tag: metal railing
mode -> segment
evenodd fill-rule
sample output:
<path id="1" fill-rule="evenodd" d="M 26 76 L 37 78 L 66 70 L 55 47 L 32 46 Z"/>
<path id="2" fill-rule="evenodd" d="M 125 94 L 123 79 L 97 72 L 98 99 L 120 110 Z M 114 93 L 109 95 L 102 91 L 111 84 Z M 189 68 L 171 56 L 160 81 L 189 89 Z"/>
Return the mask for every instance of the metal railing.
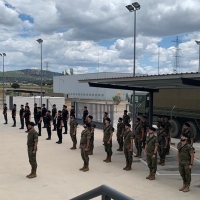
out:
<path id="1" fill-rule="evenodd" d="M 125 195 L 110 187 L 105 185 L 101 185 L 101 186 L 94 189 L 78 196 L 74 198 L 70 199 L 71 200 L 89 200 L 95 198 L 99 196 L 102 196 L 102 200 L 112 200 L 110 199 L 119 200 L 135 200 L 133 199 L 132 198 Z"/>

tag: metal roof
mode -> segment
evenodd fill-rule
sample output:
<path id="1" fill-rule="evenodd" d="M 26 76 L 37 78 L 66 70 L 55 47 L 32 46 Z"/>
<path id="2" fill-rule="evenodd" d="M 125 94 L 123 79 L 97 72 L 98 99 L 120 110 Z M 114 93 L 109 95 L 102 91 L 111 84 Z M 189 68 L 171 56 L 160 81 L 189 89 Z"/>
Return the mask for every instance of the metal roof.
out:
<path id="1" fill-rule="evenodd" d="M 93 87 L 98 87 L 111 88 L 120 89 L 130 90 L 145 91 L 152 90 L 154 93 L 154 90 L 164 89 L 177 88 L 177 89 L 182 88 L 199 88 L 200 86 L 200 73 L 196 72 L 198 73 L 187 73 L 173 74 L 151 75 L 142 76 L 130 77 L 117 77 L 109 78 L 95 79 L 91 79 L 79 80 L 80 83 L 84 83 L 87 82 Z"/>
<path id="2" fill-rule="evenodd" d="M 4 89 L 7 91 L 17 92 L 26 93 L 35 93 L 39 94 L 42 92 L 38 90 L 21 89 L 14 89 L 8 88 L 10 89 Z M 43 89 L 42 93 L 44 94 L 45 92 Z"/>

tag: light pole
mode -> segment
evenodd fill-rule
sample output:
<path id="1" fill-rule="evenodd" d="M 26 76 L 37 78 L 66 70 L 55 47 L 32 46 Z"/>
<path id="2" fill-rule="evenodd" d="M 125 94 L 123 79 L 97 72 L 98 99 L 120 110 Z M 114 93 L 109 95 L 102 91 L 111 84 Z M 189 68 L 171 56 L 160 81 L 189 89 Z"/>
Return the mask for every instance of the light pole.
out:
<path id="1" fill-rule="evenodd" d="M 40 99 L 41 103 L 41 108 L 42 106 L 42 94 L 43 96 L 42 91 L 42 86 L 43 88 L 42 83 L 42 75 L 43 77 L 42 70 L 42 45 L 43 41 L 44 40 L 40 39 L 35 40 L 40 44 L 41 44 L 41 81 L 40 85 L 41 89 Z"/>
<path id="2" fill-rule="evenodd" d="M 196 45 L 199 45 L 199 66 L 198 71 L 200 74 L 200 41 L 194 41 L 198 44 Z"/>
<path id="3" fill-rule="evenodd" d="M 160 64 L 160 46 L 158 46 L 158 74 L 159 76 Z"/>
<path id="4" fill-rule="evenodd" d="M 5 88 L 4 83 L 5 82 L 4 77 L 4 58 L 6 55 L 6 53 L 0 53 L 0 57 L 1 55 L 3 59 L 3 104 L 4 106 L 5 99 L 4 95 L 5 91 L 4 92 Z"/>
<path id="5" fill-rule="evenodd" d="M 135 67 L 136 61 L 136 11 L 140 9 L 141 6 L 140 5 L 138 2 L 134 2 L 134 3 L 131 4 L 133 5 L 127 5 L 126 7 L 129 11 L 130 12 L 134 12 L 134 51 L 133 66 L 133 77 L 135 77 L 135 71 L 136 65 Z M 132 130 L 133 130 L 135 122 L 135 91 L 133 91 L 133 95 L 131 96 L 133 96 L 132 100 L 133 98 L 132 105 L 132 116 L 133 114 L 132 121 Z"/>

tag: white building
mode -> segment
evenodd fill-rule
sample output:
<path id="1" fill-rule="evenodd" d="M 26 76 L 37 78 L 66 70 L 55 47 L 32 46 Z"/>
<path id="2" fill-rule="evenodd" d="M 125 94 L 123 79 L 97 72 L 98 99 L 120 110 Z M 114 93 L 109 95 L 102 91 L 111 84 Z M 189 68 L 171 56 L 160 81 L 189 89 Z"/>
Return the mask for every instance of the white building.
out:
<path id="1" fill-rule="evenodd" d="M 93 87 L 89 87 L 88 83 L 79 83 L 79 80 L 88 79 L 106 78 L 119 77 L 128 77 L 132 76 L 132 73 L 125 73 L 105 72 L 100 72 L 98 73 L 81 74 L 71 75 L 55 76 L 53 79 L 53 92 L 56 93 L 62 93 L 66 94 L 68 98 L 88 99 L 105 100 L 112 100 L 112 97 L 116 95 L 120 95 L 121 99 L 124 100 L 126 99 L 126 95 L 131 92 L 126 90 L 111 89 L 97 88 Z"/>

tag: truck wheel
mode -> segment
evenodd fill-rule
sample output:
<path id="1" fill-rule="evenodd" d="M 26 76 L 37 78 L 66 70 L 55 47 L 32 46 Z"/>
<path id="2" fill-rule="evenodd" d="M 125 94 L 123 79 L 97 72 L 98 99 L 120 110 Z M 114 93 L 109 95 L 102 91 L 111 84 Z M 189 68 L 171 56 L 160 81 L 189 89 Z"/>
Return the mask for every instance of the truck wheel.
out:
<path id="1" fill-rule="evenodd" d="M 171 124 L 172 127 L 171 132 L 171 137 L 173 138 L 177 138 L 180 134 L 181 130 L 181 126 L 179 122 L 177 120 L 173 119 L 171 120 L 169 120 Z"/>
<path id="2" fill-rule="evenodd" d="M 196 142 L 199 138 L 198 128 L 194 122 L 188 121 L 189 122 L 186 122 L 190 124 L 190 128 L 191 132 L 194 134 L 194 140 L 196 140 Z"/>

